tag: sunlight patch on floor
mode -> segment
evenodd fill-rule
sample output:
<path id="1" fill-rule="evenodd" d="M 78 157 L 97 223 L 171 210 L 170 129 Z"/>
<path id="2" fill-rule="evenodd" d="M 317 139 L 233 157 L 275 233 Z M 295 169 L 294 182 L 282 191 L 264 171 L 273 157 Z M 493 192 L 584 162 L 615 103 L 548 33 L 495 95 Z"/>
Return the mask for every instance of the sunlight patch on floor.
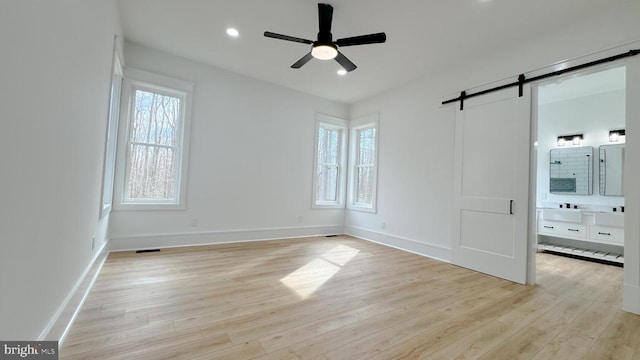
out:
<path id="1" fill-rule="evenodd" d="M 359 253 L 359 250 L 343 245 L 337 245 L 322 255 L 322 258 L 331 262 L 339 266 L 343 266 Z"/>
<path id="2" fill-rule="evenodd" d="M 337 273 L 341 268 L 358 254 L 359 250 L 343 245 L 337 245 L 319 257 L 304 265 L 280 280 L 280 282 L 296 292 L 302 299 L 306 299 Z"/>

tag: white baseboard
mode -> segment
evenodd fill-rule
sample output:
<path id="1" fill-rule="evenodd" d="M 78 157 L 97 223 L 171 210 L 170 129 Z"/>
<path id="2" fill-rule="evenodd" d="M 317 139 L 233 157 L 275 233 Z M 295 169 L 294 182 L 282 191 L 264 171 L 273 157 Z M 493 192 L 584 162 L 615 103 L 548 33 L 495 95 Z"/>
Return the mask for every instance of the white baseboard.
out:
<path id="1" fill-rule="evenodd" d="M 359 227 L 351 226 L 345 226 L 345 234 L 365 240 L 370 241 L 409 252 L 424 256 L 445 262 L 450 263 L 451 259 L 451 249 L 440 245 L 421 242 L 406 238 L 396 236 L 385 233 L 370 230 Z"/>
<path id="2" fill-rule="evenodd" d="M 259 241 L 307 237 L 340 234 L 344 234 L 344 226 L 340 225 L 327 225 L 325 226 L 299 227 L 281 228 L 272 228 L 241 230 L 234 230 L 191 233 L 159 234 L 140 235 L 136 236 L 112 237 L 109 242 L 109 250 L 113 252 L 150 249 L 205 245 L 240 242 Z"/>
<path id="3" fill-rule="evenodd" d="M 636 314 L 640 314 L 640 287 L 633 285 L 627 284 L 623 284 L 623 310 L 629 312 Z"/>
<path id="4" fill-rule="evenodd" d="M 39 341 L 45 340 L 56 341 L 61 345 L 67 333 L 80 310 L 96 279 L 108 255 L 108 239 L 102 245 L 88 265 L 87 267 L 56 312 L 38 338 Z"/>

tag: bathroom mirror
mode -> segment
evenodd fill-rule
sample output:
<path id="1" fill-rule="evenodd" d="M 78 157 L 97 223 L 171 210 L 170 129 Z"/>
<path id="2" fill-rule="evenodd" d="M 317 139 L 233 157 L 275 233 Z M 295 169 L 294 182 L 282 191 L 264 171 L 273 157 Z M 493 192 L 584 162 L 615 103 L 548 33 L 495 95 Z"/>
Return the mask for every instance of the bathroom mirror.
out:
<path id="1" fill-rule="evenodd" d="M 574 195 L 591 195 L 593 186 L 593 147 L 586 147 L 559 148 L 550 150 L 550 175 L 549 192 L 553 194 Z"/>
<path id="2" fill-rule="evenodd" d="M 623 178 L 624 170 L 625 144 L 615 144 L 613 145 L 603 145 L 599 147 L 599 194 L 605 196 L 623 196 Z"/>

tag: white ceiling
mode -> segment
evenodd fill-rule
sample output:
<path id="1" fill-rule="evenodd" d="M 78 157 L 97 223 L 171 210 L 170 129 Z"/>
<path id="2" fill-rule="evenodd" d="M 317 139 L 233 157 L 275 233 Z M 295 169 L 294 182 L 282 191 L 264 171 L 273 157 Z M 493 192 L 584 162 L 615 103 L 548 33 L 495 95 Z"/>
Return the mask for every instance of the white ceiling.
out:
<path id="1" fill-rule="evenodd" d="M 120 0 L 125 40 L 332 100 L 351 103 L 436 71 L 447 65 L 543 36 L 549 36 L 575 21 L 590 17 L 627 0 L 345 0 L 328 0 L 334 8 L 332 33 L 335 39 L 377 32 L 387 32 L 387 43 L 348 47 L 340 50 L 359 67 L 342 78 L 335 73 L 340 67 L 335 61 L 322 61 L 314 59 L 299 70 L 289 69 L 291 65 L 310 50 L 308 45 L 266 38 L 262 34 L 267 31 L 315 40 L 318 29 L 317 0 Z M 234 39 L 226 36 L 226 27 L 236 27 L 241 35 Z"/>

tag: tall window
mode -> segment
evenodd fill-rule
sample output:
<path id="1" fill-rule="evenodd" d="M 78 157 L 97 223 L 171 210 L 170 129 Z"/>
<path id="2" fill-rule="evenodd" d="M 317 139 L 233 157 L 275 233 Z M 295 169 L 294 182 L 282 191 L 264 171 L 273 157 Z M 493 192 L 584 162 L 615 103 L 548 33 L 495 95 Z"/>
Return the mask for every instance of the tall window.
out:
<path id="1" fill-rule="evenodd" d="M 344 148 L 345 148 L 347 127 L 346 126 L 346 121 L 324 115 L 317 114 L 316 139 L 315 164 L 314 189 L 314 207 L 344 207 L 344 199 L 346 175 L 344 170 L 346 159 Z"/>
<path id="2" fill-rule="evenodd" d="M 355 197 L 354 202 L 356 205 L 371 206 L 373 201 L 375 180 L 376 140 L 375 142 L 376 130 L 374 126 L 357 130 L 357 145 L 358 147 L 356 155 L 355 172 L 356 180 Z"/>
<path id="3" fill-rule="evenodd" d="M 186 168 L 186 140 L 188 133 L 187 118 L 191 85 L 175 80 L 144 72 L 126 70 L 126 94 L 128 98 L 128 108 L 126 134 L 126 148 L 121 152 L 125 153 L 121 201 L 121 205 L 183 205 Z M 137 78 L 150 78 L 144 82 Z"/>
<path id="4" fill-rule="evenodd" d="M 377 163 L 377 135 L 378 121 L 377 115 L 363 118 L 354 121 L 351 128 L 351 162 L 352 166 L 351 185 L 350 208 L 375 212 L 376 208 Z"/>

